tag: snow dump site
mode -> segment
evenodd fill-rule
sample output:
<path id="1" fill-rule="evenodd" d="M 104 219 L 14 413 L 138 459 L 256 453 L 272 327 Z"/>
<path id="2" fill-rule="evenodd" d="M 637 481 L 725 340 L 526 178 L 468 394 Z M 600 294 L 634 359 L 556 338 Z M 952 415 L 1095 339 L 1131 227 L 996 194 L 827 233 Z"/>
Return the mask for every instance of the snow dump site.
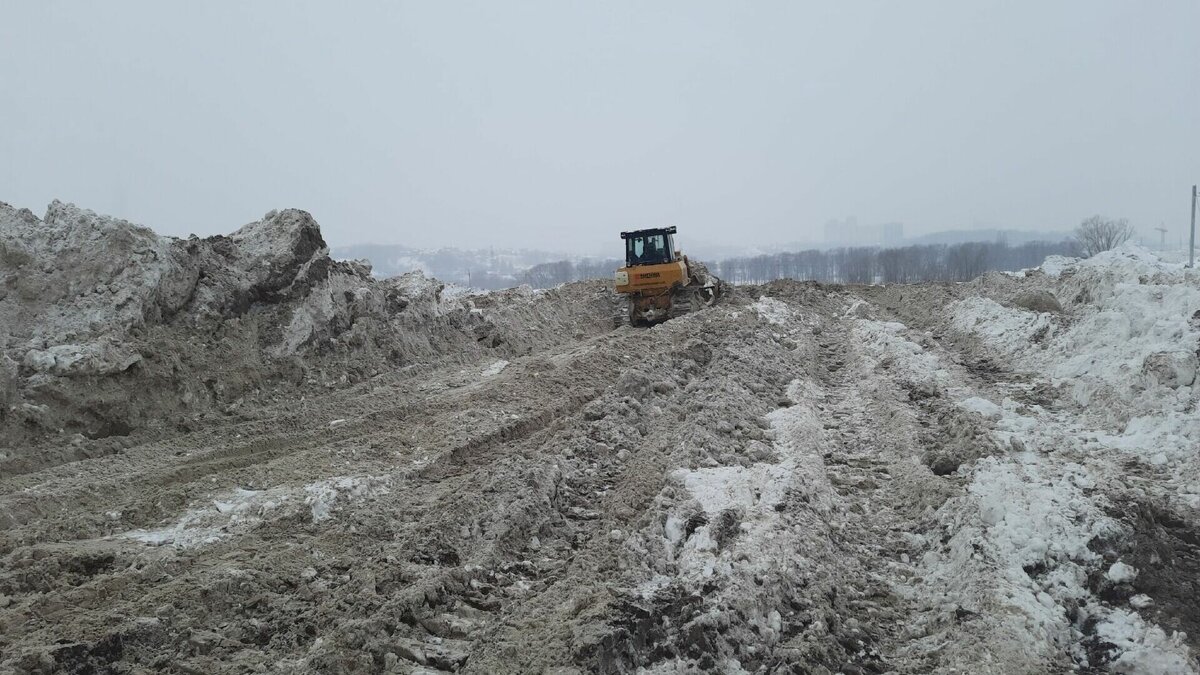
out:
<path id="1" fill-rule="evenodd" d="M 275 211 L 227 236 L 179 240 L 55 201 L 43 217 L 0 204 L 0 673 L 442 673 L 1196 673 L 1200 633 L 1200 422 L 1197 410 L 1200 275 L 1135 247 L 958 284 L 852 287 L 785 282 L 735 288 L 715 307 L 644 330 L 623 325 L 623 302 L 604 281 L 473 295 L 415 274 L 377 281 L 364 263 L 331 261 L 317 224 L 302 210 Z"/>

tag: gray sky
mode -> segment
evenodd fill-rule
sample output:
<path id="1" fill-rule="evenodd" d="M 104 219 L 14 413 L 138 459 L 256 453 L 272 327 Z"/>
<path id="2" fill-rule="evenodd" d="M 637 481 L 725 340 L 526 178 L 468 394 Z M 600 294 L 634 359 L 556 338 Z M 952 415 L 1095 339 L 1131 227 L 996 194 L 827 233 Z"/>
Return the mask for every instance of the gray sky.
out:
<path id="1" fill-rule="evenodd" d="M 826 220 L 853 214 L 863 223 L 902 220 L 910 233 L 987 223 L 1022 229 L 1067 229 L 1092 212 L 1129 217 L 1138 227 L 1186 228 L 1189 186 L 1200 178 L 1200 1 L 1137 2 L 476 2 L 75 2 L 0 0 L 0 200 L 40 212 L 53 197 L 146 224 L 170 235 L 225 233 L 273 208 L 295 206 L 313 212 L 333 245 L 370 241 L 428 246 L 520 245 L 562 250 L 618 250 L 617 230 L 661 224 L 679 225 L 682 242 L 779 242 L 821 238 Z"/>

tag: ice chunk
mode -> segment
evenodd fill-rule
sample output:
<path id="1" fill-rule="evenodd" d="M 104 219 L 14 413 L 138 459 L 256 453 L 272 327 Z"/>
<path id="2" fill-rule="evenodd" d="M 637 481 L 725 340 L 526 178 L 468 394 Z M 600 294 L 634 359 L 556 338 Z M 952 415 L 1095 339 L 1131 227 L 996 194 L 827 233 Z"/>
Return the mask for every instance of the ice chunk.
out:
<path id="1" fill-rule="evenodd" d="M 1111 566 L 1106 574 L 1107 579 L 1115 583 L 1123 583 L 1133 580 L 1137 575 L 1136 569 L 1122 562 L 1118 561 Z"/>

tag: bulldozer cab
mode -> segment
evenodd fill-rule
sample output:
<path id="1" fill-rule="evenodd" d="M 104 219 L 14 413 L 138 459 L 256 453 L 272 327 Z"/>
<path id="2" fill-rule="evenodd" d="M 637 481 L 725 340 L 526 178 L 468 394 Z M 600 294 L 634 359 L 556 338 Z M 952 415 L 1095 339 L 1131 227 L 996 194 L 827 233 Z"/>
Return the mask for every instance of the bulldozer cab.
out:
<path id="1" fill-rule="evenodd" d="M 626 245 L 626 267 L 634 266 L 666 263 L 675 261 L 676 257 L 673 238 L 677 228 L 673 227 L 658 228 L 626 232 L 622 232 L 621 236 Z"/>
<path id="2" fill-rule="evenodd" d="M 629 322 L 635 326 L 651 325 L 711 306 L 716 300 L 722 289 L 721 281 L 710 274 L 704 265 L 688 258 L 675 249 L 674 235 L 677 229 L 673 226 L 620 233 L 625 243 L 626 265 L 614 273 L 613 289 L 629 299 Z"/>

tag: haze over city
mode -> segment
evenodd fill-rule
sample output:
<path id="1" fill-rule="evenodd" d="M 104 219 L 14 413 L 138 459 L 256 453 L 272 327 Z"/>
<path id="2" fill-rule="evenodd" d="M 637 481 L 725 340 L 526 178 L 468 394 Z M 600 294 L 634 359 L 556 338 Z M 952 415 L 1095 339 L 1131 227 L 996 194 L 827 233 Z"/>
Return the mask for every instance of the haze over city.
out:
<path id="1" fill-rule="evenodd" d="M 377 242 L 429 247 L 526 247 L 569 252 L 618 252 L 617 231 L 664 223 L 679 226 L 683 240 L 728 245 L 823 241 L 829 220 L 852 217 L 864 225 L 903 223 L 905 235 L 982 226 L 1063 232 L 1094 212 L 1128 219 L 1143 231 L 1165 224 L 1174 240 L 1186 227 L 1188 189 L 1200 174 L 1197 125 L 1200 6 L 1196 2 L 848 3 L 355 3 L 351 10 L 330 4 L 268 1 L 251 3 L 6 3 L 1 23 L 0 198 L 39 213 L 56 197 L 175 235 L 223 233 L 278 207 L 312 211 L 331 245 Z"/>

